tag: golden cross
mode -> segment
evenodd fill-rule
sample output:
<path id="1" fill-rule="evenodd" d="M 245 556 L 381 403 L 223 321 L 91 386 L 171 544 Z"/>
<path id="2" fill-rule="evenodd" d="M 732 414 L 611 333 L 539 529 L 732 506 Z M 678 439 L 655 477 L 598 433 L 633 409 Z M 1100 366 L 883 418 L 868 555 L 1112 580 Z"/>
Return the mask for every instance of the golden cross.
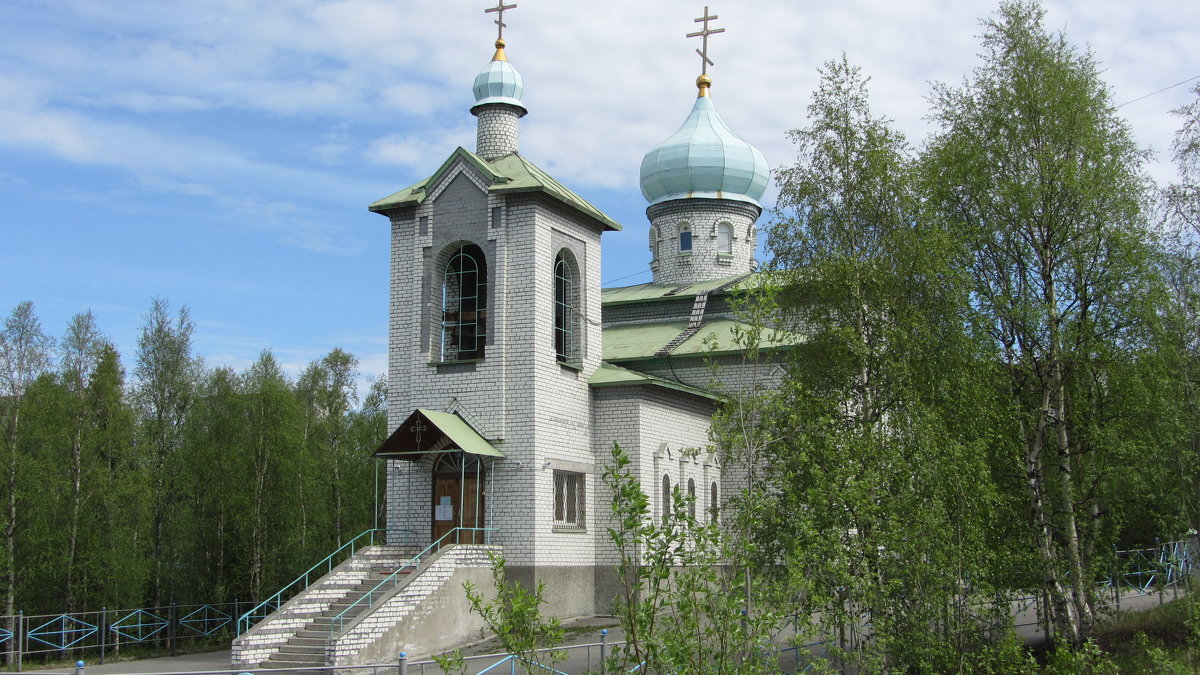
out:
<path id="1" fill-rule="evenodd" d="M 498 3 L 496 7 L 485 9 L 485 13 L 497 12 L 498 17 L 494 22 L 498 27 L 498 40 L 503 40 L 503 29 L 507 26 L 503 21 L 503 14 L 505 10 L 516 8 L 516 4 L 505 5 L 503 0 L 498 0 Z"/>
<path id="2" fill-rule="evenodd" d="M 708 44 L 708 36 L 715 34 L 722 33 L 726 30 L 724 28 L 710 29 L 708 21 L 715 20 L 719 17 L 715 15 L 709 15 L 709 7 L 705 6 L 703 17 L 694 19 L 694 23 L 703 23 L 703 27 L 701 31 L 687 34 L 687 38 L 698 37 L 702 37 L 702 48 L 695 51 L 702 59 L 702 75 L 706 75 L 706 70 L 708 65 L 715 65 L 709 58 L 707 54 Z"/>

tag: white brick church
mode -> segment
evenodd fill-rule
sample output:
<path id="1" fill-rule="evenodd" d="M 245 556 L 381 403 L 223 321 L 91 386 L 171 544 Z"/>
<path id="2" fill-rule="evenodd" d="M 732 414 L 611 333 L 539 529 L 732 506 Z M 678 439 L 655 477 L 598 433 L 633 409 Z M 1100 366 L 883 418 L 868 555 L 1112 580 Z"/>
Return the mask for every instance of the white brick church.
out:
<path id="1" fill-rule="evenodd" d="M 494 55 L 474 81 L 477 140 L 474 152 L 457 147 L 428 179 L 370 204 L 390 225 L 389 423 L 393 433 L 376 453 L 386 463 L 387 544 L 417 550 L 447 535 L 456 543 L 500 547 L 511 579 L 544 584 L 548 611 L 561 617 L 606 613 L 617 593 L 616 556 L 606 532 L 610 498 L 600 479 L 614 441 L 626 450 L 658 516 L 667 507 L 672 487 L 695 497 L 698 513 L 715 514 L 724 493 L 738 484 L 708 451 L 710 419 L 715 409 L 712 362 L 722 363 L 721 380 L 745 387 L 749 378 L 733 339 L 739 323 L 728 302 L 755 270 L 756 224 L 769 174 L 764 155 L 734 134 L 715 111 L 707 74 L 697 78 L 698 96 L 681 128 L 644 156 L 640 180 L 649 218 L 650 284 L 601 289 L 601 236 L 622 227 L 519 153 L 519 124 L 525 113 L 522 80 L 498 38 Z M 415 650 L 427 644 L 398 628 L 386 644 Z M 347 663 L 347 649 L 328 643 L 324 652 L 327 665 Z M 463 593 L 448 580 L 438 612 Z M 243 663 L 257 662 L 267 652 L 244 649 Z"/>

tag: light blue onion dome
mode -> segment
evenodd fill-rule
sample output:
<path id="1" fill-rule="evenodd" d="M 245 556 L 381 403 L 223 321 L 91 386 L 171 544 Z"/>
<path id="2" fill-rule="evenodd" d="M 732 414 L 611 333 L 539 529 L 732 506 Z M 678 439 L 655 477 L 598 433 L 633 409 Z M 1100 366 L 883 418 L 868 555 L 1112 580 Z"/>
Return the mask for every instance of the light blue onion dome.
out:
<path id="1" fill-rule="evenodd" d="M 642 193 L 651 205 L 674 199 L 697 198 L 729 199 L 753 203 L 757 206 L 767 186 L 769 171 L 765 158 L 760 151 L 736 135 L 720 117 L 707 93 L 709 79 L 705 77 L 699 82 L 700 94 L 690 114 L 678 131 L 647 153 L 643 159 L 640 172 Z"/>
<path id="2" fill-rule="evenodd" d="M 496 40 L 496 52 L 493 58 L 475 78 L 473 90 L 476 101 L 473 111 L 479 106 L 496 103 L 508 104 L 520 108 L 523 115 L 526 111 L 521 99 L 524 91 L 523 81 L 519 73 L 508 61 L 504 52 L 504 40 Z"/>

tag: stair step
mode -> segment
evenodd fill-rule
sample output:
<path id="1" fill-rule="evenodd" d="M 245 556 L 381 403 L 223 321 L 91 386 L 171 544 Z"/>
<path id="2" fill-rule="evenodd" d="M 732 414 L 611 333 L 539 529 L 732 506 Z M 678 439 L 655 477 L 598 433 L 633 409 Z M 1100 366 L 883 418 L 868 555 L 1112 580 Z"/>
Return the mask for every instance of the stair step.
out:
<path id="1" fill-rule="evenodd" d="M 278 654 L 324 654 L 326 646 L 324 642 L 316 644 L 297 644 L 290 641 L 279 648 Z"/>
<path id="2" fill-rule="evenodd" d="M 271 657 L 267 662 L 284 662 L 296 664 L 315 665 L 324 665 L 325 657 L 324 651 L 319 652 L 286 652 L 281 650 Z"/>

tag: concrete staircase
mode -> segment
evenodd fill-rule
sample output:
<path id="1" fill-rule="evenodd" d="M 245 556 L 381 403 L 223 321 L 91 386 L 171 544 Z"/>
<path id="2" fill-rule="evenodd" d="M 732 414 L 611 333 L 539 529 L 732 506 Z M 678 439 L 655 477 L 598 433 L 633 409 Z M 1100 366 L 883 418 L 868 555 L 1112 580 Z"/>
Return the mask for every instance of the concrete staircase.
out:
<path id="1" fill-rule="evenodd" d="M 327 648 L 331 634 L 331 621 L 348 608 L 352 606 L 391 574 L 391 569 L 376 568 L 361 582 L 352 588 L 320 614 L 302 627 L 268 659 L 258 667 L 284 672 L 298 668 L 309 668 L 326 665 L 327 657 Z M 368 603 L 361 603 L 345 616 L 347 623 L 367 611 Z M 322 672 L 309 670 L 304 673 Z"/>
<path id="2" fill-rule="evenodd" d="M 416 570 L 401 567 L 412 558 L 394 547 L 364 548 L 232 642 L 232 669 L 283 673 L 332 673 L 344 666 L 393 663 L 399 651 L 424 654 L 463 642 L 479 633 L 484 624 L 472 614 L 461 589 L 467 581 L 486 591 L 491 588 L 490 553 L 499 553 L 499 546 L 467 545 L 444 545 L 439 551 L 424 555 Z M 404 569 L 372 596 L 370 605 L 357 602 L 400 569 Z M 349 611 L 332 631 L 333 620 L 350 607 Z"/>

